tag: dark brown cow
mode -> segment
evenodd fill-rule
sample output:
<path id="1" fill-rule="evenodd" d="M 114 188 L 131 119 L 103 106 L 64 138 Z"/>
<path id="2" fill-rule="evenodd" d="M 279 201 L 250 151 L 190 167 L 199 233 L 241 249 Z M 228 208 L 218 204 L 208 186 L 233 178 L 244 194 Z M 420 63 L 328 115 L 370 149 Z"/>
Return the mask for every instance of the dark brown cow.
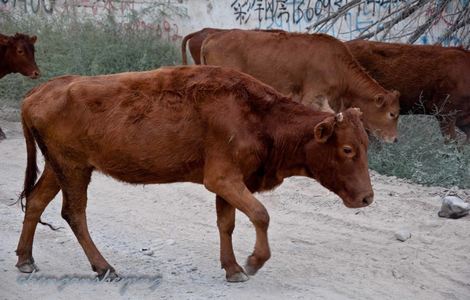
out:
<path id="1" fill-rule="evenodd" d="M 346 43 L 352 53 L 367 71 L 382 85 L 386 88 L 399 90 L 401 94 L 400 105 L 402 114 L 417 113 L 434 114 L 439 121 L 443 135 L 452 139 L 456 138 L 455 125 L 467 134 L 467 141 L 470 141 L 470 52 L 460 48 L 447 48 L 439 46 L 421 45 L 411 45 L 392 43 L 385 43 L 356 40 Z"/>
<path id="2" fill-rule="evenodd" d="M 62 216 L 68 222 L 84 250 L 94 270 L 101 276 L 114 270 L 98 251 L 88 232 L 85 211 L 87 200 L 87 189 L 92 172 L 96 170 L 122 181 L 137 184 L 188 182 L 200 183 L 216 194 L 217 222 L 220 234 L 221 260 L 228 281 L 243 281 L 249 278 L 235 260 L 231 238 L 235 223 L 235 208 L 249 216 L 256 229 L 256 242 L 253 254 L 248 259 L 245 271 L 253 275 L 270 257 L 267 233 L 269 222 L 268 211 L 251 193 L 273 189 L 289 176 L 299 175 L 311 177 L 340 196 L 347 207 L 365 207 L 374 200 L 368 171 L 367 156 L 368 139 L 357 109 L 350 109 L 338 115 L 316 111 L 294 102 L 246 74 L 218 67 L 185 67 L 163 68 L 155 71 L 88 77 L 60 77 L 38 87 L 27 95 L 22 106 L 22 120 L 28 155 L 25 183 L 26 211 L 21 235 L 17 250 L 18 260 L 17 267 L 23 272 L 33 272 L 32 244 L 35 228 L 44 209 L 62 188 L 63 201 Z M 36 185 L 36 142 L 45 157 L 45 169 Z"/>
<path id="3" fill-rule="evenodd" d="M 0 34 L 0 78 L 1 78 L 10 73 L 20 73 L 25 76 L 35 79 L 41 75 L 35 61 L 35 53 L 34 44 L 37 40 L 36 36 L 30 36 L 18 33 L 13 36 L 7 36 Z"/>
<path id="4" fill-rule="evenodd" d="M 1 78 L 10 73 L 20 73 L 25 76 L 35 79 L 41 74 L 36 64 L 34 56 L 34 44 L 36 41 L 36 36 L 30 36 L 18 33 L 14 36 L 7 36 L 0 34 L 0 78 Z M 0 127 L 0 140 L 5 139 L 6 136 Z"/>
<path id="5" fill-rule="evenodd" d="M 368 75 L 360 66 L 342 42 L 330 36 L 322 34 L 304 34 L 281 32 L 272 32 L 237 30 L 232 30 L 224 32 L 213 33 L 204 40 L 201 52 L 201 56 L 204 64 L 226 66 L 245 72 L 270 85 L 280 92 L 291 96 L 297 101 L 323 111 L 334 111 L 338 112 L 350 107 L 359 107 L 364 114 L 364 125 L 370 132 L 388 142 L 396 141 L 399 110 L 399 96 L 398 92 L 387 91 Z"/>

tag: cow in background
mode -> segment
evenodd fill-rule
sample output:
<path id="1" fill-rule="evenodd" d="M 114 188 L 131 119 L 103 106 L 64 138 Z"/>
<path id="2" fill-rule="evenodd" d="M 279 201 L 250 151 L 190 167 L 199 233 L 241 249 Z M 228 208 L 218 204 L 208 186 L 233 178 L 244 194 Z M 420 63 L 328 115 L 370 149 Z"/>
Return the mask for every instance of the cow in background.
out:
<path id="1" fill-rule="evenodd" d="M 297 101 L 321 111 L 339 112 L 350 107 L 359 107 L 363 113 L 363 121 L 366 128 L 370 133 L 387 142 L 395 142 L 397 138 L 397 127 L 399 112 L 399 92 L 386 90 L 367 74 L 354 58 L 344 43 L 333 37 L 323 34 L 303 34 L 280 31 L 230 30 L 211 34 L 204 40 L 201 51 L 202 64 L 225 66 L 233 68 L 251 75 Z"/>
<path id="2" fill-rule="evenodd" d="M 37 39 L 37 36 L 30 36 L 23 34 L 17 33 L 13 36 L 7 36 L 0 33 L 0 78 L 1 78 L 10 73 L 20 73 L 25 76 L 35 79 L 40 76 L 40 72 L 35 60 L 35 52 L 34 45 Z M 6 137 L 1 128 L 0 129 L 0 140 L 5 139 Z"/>
<path id="3" fill-rule="evenodd" d="M 423 114 L 434 115 L 439 122 L 443 136 L 452 140 L 456 139 L 456 126 L 466 134 L 466 140 L 470 143 L 470 52 L 462 48 L 431 45 L 413 45 L 355 40 L 345 43 L 359 62 L 369 73 L 375 79 L 386 88 L 398 90 L 401 94 L 400 101 L 401 114 Z"/>
<path id="4" fill-rule="evenodd" d="M 40 76 L 40 71 L 35 61 L 35 50 L 34 45 L 37 39 L 37 36 L 30 36 L 23 34 L 17 33 L 13 36 L 7 36 L 0 34 L 0 78 L 1 78 L 10 73 L 20 73 L 25 76 L 35 79 Z"/>

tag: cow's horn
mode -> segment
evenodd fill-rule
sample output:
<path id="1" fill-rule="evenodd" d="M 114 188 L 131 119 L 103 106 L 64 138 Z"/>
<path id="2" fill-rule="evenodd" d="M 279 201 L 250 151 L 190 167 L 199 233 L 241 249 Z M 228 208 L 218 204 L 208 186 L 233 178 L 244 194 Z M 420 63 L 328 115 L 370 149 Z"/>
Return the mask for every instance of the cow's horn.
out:
<path id="1" fill-rule="evenodd" d="M 364 114 L 361 112 L 360 108 L 354 107 L 353 109 L 358 112 L 358 115 L 361 116 Z"/>
<path id="2" fill-rule="evenodd" d="M 343 114 L 341 112 L 336 115 L 336 119 L 338 122 L 342 122 L 344 117 L 343 118 Z"/>

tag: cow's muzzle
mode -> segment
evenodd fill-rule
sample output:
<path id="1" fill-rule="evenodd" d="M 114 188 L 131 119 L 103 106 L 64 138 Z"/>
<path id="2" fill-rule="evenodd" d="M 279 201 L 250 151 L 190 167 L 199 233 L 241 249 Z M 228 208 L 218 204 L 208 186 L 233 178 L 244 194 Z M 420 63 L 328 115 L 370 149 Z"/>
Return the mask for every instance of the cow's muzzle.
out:
<path id="1" fill-rule="evenodd" d="M 349 208 L 359 208 L 368 206 L 373 203 L 374 199 L 374 194 L 371 190 L 371 192 L 368 192 L 360 194 L 357 198 L 353 199 L 349 199 L 347 200 L 343 198 L 344 205 Z"/>
<path id="2" fill-rule="evenodd" d="M 36 79 L 40 77 L 40 75 L 41 75 L 39 70 L 36 70 L 32 72 L 29 77 L 32 79 Z"/>

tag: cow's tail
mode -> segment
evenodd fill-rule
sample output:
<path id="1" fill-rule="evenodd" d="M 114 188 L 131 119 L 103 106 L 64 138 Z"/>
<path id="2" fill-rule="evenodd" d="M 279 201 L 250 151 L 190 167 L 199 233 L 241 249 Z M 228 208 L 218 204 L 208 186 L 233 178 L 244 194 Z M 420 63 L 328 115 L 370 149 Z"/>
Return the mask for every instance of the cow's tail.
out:
<path id="1" fill-rule="evenodd" d="M 181 46 L 182 58 L 182 63 L 183 65 L 187 65 L 187 52 L 186 54 L 187 48 L 186 49 L 187 44 L 187 41 L 191 39 L 194 35 L 198 33 L 199 32 L 194 32 L 187 35 L 183 38 Z"/>
<path id="2" fill-rule="evenodd" d="M 205 50 L 205 46 L 206 42 L 205 40 L 201 46 L 200 57 L 201 66 L 202 65 L 207 65 L 207 52 Z"/>
<path id="3" fill-rule="evenodd" d="M 35 187 L 38 174 L 39 171 L 37 165 L 37 154 L 36 143 L 32 129 L 27 125 L 25 121 L 24 116 L 22 116 L 22 121 L 23 133 L 25 138 L 27 153 L 27 163 L 24 182 L 23 190 L 20 195 L 18 200 L 21 205 L 22 211 L 25 212 L 27 204 L 27 202 Z M 49 226 L 54 231 L 59 229 L 46 222 L 43 222 L 40 218 L 39 223 Z"/>
<path id="4" fill-rule="evenodd" d="M 37 154 L 36 145 L 33 133 L 31 129 L 27 125 L 23 116 L 22 119 L 23 132 L 26 144 L 27 156 L 27 163 L 24 182 L 23 190 L 20 195 L 19 199 L 21 203 L 22 210 L 25 211 L 25 202 L 32 192 L 36 183 L 37 177 L 39 171 L 37 165 Z"/>

